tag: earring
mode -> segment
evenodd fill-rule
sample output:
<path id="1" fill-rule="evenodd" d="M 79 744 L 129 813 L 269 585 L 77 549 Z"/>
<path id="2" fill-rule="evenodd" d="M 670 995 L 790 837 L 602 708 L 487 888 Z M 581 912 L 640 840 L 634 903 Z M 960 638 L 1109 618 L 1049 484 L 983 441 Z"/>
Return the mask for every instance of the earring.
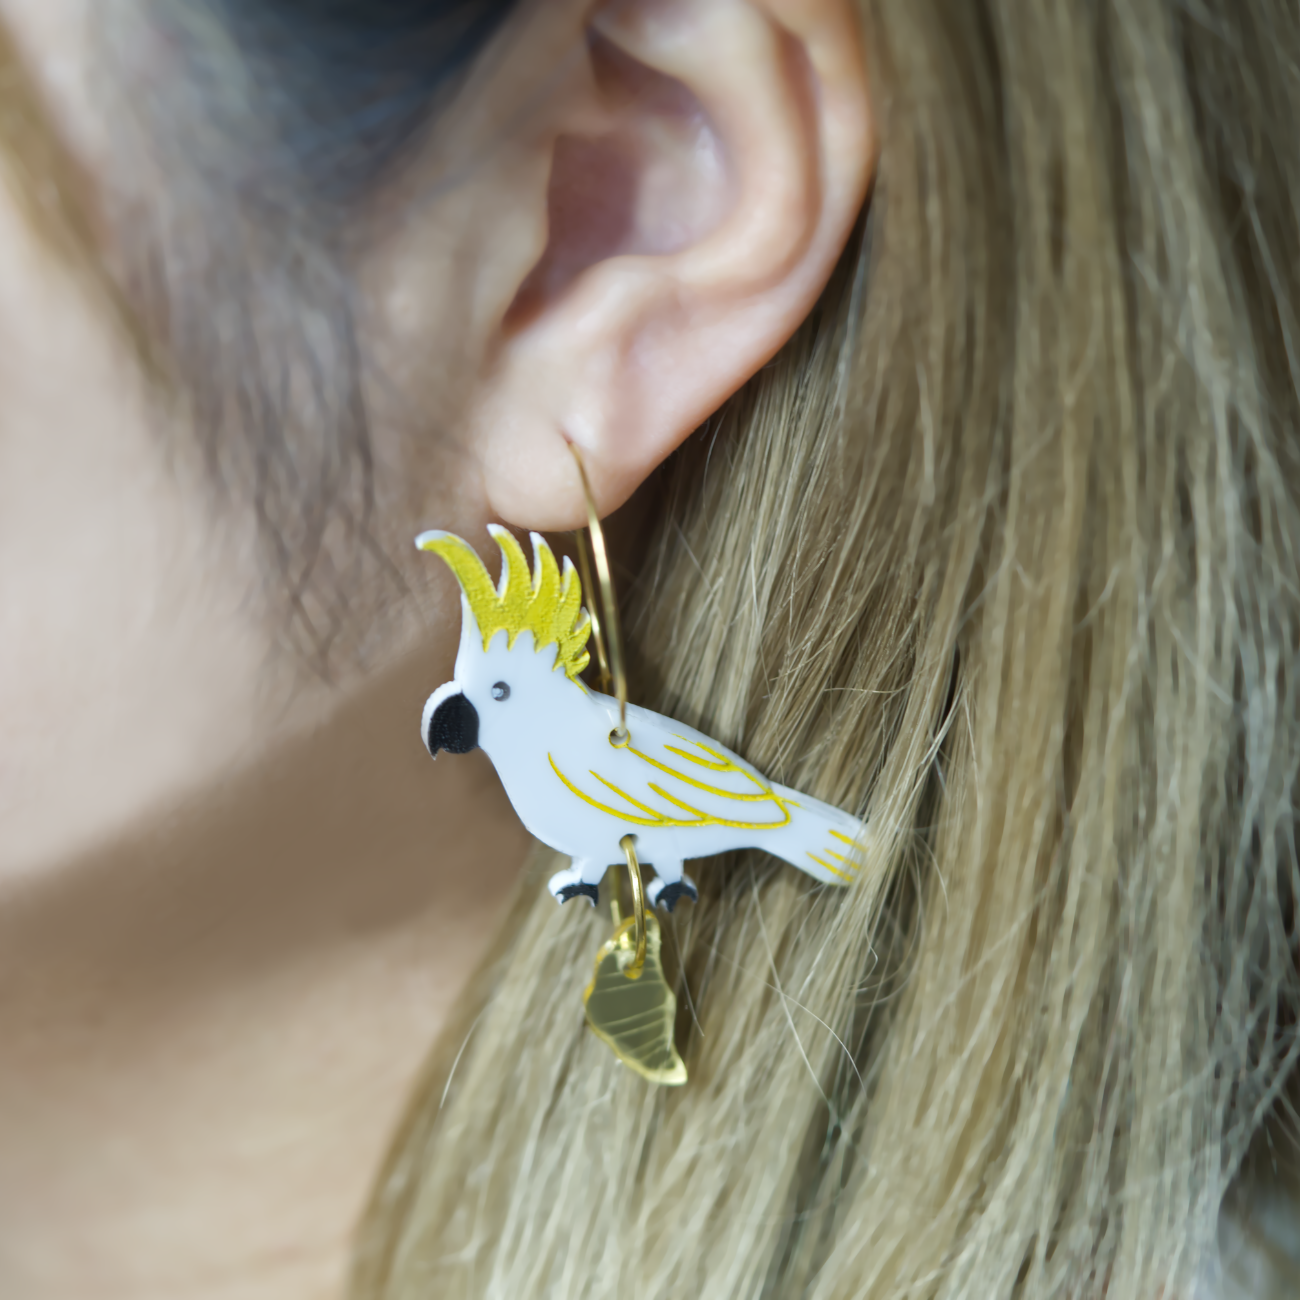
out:
<path id="1" fill-rule="evenodd" d="M 584 999 L 589 1024 L 626 1064 L 653 1083 L 684 1084 L 687 1072 L 672 1041 L 677 1002 L 662 973 L 659 923 L 645 904 L 671 912 L 683 898 L 696 899 L 696 884 L 683 872 L 683 861 L 743 848 L 764 849 L 828 885 L 852 884 L 866 827 L 844 811 L 771 781 L 718 742 L 676 721 L 628 703 L 625 663 L 608 553 L 580 451 L 572 447 L 586 499 L 590 545 L 602 599 L 597 613 L 585 540 L 578 534 L 579 574 L 566 557 L 562 570 L 545 539 L 532 533 L 532 574 L 520 545 L 504 527 L 488 526 L 504 560 L 496 585 L 470 545 L 453 534 L 433 530 L 416 537 L 416 547 L 440 555 L 456 575 L 462 592 L 462 628 L 454 679 L 435 690 L 425 705 L 421 734 L 431 754 L 485 749 L 522 823 L 536 838 L 570 857 L 572 865 L 552 876 L 548 887 L 560 903 L 584 896 L 595 906 L 605 876 L 616 931 L 600 951 Z M 592 690 L 580 679 L 590 660 L 586 645 L 594 633 L 602 690 Z M 626 865 L 632 899 L 632 915 L 623 917 L 616 869 Z M 639 865 L 642 856 L 656 874 L 644 889 Z"/>

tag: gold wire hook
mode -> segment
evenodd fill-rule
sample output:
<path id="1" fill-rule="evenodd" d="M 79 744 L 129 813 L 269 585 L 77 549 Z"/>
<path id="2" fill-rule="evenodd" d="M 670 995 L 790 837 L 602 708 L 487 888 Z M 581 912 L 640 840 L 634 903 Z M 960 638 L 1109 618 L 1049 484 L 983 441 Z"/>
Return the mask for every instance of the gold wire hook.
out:
<path id="1" fill-rule="evenodd" d="M 583 489 L 588 519 L 587 533 L 600 585 L 600 615 L 595 610 L 596 600 L 590 577 L 585 544 L 581 531 L 576 534 L 580 573 L 585 592 L 589 593 L 589 607 L 602 681 L 607 690 L 611 683 L 619 708 L 619 725 L 610 735 L 610 743 L 616 747 L 625 747 L 631 742 L 626 720 L 627 683 L 616 597 L 603 531 L 580 449 L 570 442 Z M 635 932 L 635 957 L 624 973 L 630 979 L 639 979 L 645 964 L 647 927 L 644 891 L 634 834 L 626 834 L 619 842 L 625 854 L 632 897 Z M 616 928 L 621 922 L 619 891 L 615 885 L 611 899 Z"/>
<path id="2" fill-rule="evenodd" d="M 600 586 L 601 615 L 597 619 L 594 609 L 589 607 L 597 643 L 598 658 L 602 673 L 612 680 L 613 690 L 619 706 L 619 726 L 611 733 L 610 740 L 617 747 L 625 747 L 631 738 L 626 723 L 627 686 L 620 626 L 613 581 L 603 532 L 581 452 L 575 444 L 569 443 L 577 466 L 585 498 L 588 520 L 587 530 Z M 579 562 L 581 570 L 585 564 L 582 540 L 579 534 Z M 597 603 L 593 598 L 590 607 Z"/>
<path id="3" fill-rule="evenodd" d="M 595 601 L 588 596 L 592 608 L 588 611 L 597 652 L 599 687 L 602 692 L 608 694 L 612 692 L 612 681 L 601 619 L 595 607 Z M 576 530 L 574 536 L 580 577 L 584 593 L 594 594 L 595 588 L 592 578 L 592 572 L 587 535 L 583 530 Z"/>
<path id="4" fill-rule="evenodd" d="M 638 979 L 644 969 L 647 940 L 647 929 L 644 890 L 636 848 L 636 837 L 630 833 L 621 838 L 620 845 L 626 857 L 629 880 L 632 893 L 635 930 L 635 956 L 625 973 L 628 979 Z"/>

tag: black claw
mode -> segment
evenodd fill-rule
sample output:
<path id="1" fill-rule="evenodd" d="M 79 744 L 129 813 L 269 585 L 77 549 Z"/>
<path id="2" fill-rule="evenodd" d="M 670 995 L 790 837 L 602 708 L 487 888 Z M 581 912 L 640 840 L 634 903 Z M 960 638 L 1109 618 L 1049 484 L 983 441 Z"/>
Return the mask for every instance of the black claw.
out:
<path id="1" fill-rule="evenodd" d="M 583 882 L 564 886 L 558 891 L 558 901 L 563 904 L 579 897 L 586 897 L 593 907 L 597 905 L 599 893 L 597 886 Z"/>
<path id="2" fill-rule="evenodd" d="M 655 905 L 671 913 L 679 901 L 684 897 L 694 902 L 698 900 L 698 892 L 695 886 L 689 880 L 683 879 L 664 886 L 660 891 L 656 900 Z"/>

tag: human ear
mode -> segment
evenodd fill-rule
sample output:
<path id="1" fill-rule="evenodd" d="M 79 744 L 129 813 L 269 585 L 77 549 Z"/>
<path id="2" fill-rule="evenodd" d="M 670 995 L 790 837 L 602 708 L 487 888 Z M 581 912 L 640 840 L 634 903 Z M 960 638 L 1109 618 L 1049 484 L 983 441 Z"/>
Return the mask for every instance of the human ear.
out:
<path id="1" fill-rule="evenodd" d="M 875 164 L 876 144 L 859 29 L 852 0 L 624 0 L 597 12 L 586 35 L 599 111 L 553 141 L 547 182 L 545 251 L 521 281 L 490 342 L 489 358 L 469 405 L 470 430 L 490 510 L 509 524 L 538 529 L 570 529 L 586 521 L 582 491 L 568 442 L 580 447 L 602 515 L 622 504 L 657 465 L 780 348 L 803 319 L 824 286 L 858 215 Z"/>

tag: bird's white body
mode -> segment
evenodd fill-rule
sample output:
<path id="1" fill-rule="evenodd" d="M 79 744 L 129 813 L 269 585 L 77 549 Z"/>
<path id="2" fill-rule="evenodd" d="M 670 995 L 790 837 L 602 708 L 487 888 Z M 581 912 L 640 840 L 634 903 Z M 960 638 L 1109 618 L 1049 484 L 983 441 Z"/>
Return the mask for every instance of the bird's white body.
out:
<path id="1" fill-rule="evenodd" d="M 455 678 L 429 697 L 422 728 L 427 739 L 438 706 L 462 695 L 477 715 L 477 745 L 488 754 L 521 821 L 536 838 L 572 858 L 572 867 L 551 879 L 552 892 L 567 898 L 574 886 L 596 886 L 609 866 L 625 861 L 620 842 L 629 833 L 636 837 L 638 858 L 656 869 L 651 898 L 683 879 L 683 861 L 742 848 L 764 849 L 825 883 L 843 885 L 853 880 L 865 834 L 863 823 L 837 808 L 774 783 L 716 741 L 672 719 L 629 704 L 626 741 L 618 744 L 619 709 L 616 700 L 587 688 L 564 671 L 556 643 L 537 647 L 534 632 L 498 630 L 485 643 L 466 597 Z"/>

